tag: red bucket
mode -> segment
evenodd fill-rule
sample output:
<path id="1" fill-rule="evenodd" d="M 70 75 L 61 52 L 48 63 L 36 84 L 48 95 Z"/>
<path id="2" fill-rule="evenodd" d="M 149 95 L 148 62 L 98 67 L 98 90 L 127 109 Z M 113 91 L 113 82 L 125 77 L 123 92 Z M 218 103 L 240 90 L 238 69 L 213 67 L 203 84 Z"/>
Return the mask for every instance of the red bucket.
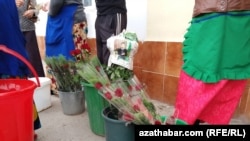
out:
<path id="1" fill-rule="evenodd" d="M 34 134 L 33 113 L 33 97 L 34 91 L 37 86 L 35 82 L 25 79 L 0 79 L 0 141 L 34 141 Z M 24 62 L 29 68 L 37 79 L 38 85 L 40 87 L 40 82 L 34 69 L 25 58 L 20 55 L 16 52 L 9 49 L 4 46 L 0 45 L 0 50 L 13 55 Z"/>

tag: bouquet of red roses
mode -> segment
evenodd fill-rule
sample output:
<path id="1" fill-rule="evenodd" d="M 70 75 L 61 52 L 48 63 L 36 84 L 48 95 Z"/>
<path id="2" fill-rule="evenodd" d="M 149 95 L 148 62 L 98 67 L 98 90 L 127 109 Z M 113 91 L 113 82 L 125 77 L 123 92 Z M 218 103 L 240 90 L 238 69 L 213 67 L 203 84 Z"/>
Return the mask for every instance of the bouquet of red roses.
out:
<path id="1" fill-rule="evenodd" d="M 122 79 L 114 81 L 110 81 L 104 69 L 97 58 L 98 57 L 93 57 L 89 62 L 79 65 L 77 70 L 81 77 L 82 77 L 89 83 L 95 86 L 101 96 L 105 98 L 109 103 L 119 110 L 122 115 L 120 119 L 140 125 L 169 124 L 173 124 L 175 123 L 170 123 L 163 118 L 157 111 L 155 106 L 148 96 L 145 87 L 138 79 L 134 74 L 132 78 L 126 80 L 122 80 Z"/>

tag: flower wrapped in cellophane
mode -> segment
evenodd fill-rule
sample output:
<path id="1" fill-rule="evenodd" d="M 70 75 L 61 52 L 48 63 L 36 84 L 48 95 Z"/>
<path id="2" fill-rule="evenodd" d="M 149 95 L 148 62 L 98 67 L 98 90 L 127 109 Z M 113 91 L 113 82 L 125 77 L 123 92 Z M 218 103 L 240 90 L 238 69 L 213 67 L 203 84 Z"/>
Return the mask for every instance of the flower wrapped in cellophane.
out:
<path id="1" fill-rule="evenodd" d="M 87 62 L 80 62 L 76 64 L 78 74 L 86 81 L 91 84 L 93 85 L 98 82 L 101 82 L 102 84 L 106 84 L 110 83 L 109 79 L 107 75 L 103 69 L 97 57 L 93 57 Z"/>
<path id="2" fill-rule="evenodd" d="M 142 125 L 149 124 L 153 124 L 157 121 L 161 122 L 161 117 L 157 112 L 155 107 L 148 97 L 143 85 L 139 82 L 135 75 L 134 77 L 126 81 L 120 80 L 115 81 L 117 82 L 112 83 L 109 85 L 103 85 L 100 83 L 96 83 L 95 86 L 99 91 L 101 95 L 120 111 L 122 114 L 121 120 L 122 119 L 126 121 L 132 122 L 135 124 Z"/>
<path id="3" fill-rule="evenodd" d="M 110 81 L 104 69 L 97 58 L 93 58 L 87 63 L 77 65 L 78 69 L 78 73 L 89 83 L 95 86 L 99 92 L 99 94 L 105 98 L 109 103 L 119 110 L 122 115 L 120 119 L 140 125 L 159 124 L 164 124 L 154 105 L 150 100 L 145 89 L 145 86 L 141 83 L 139 81 L 135 75 L 131 78 L 125 81 L 123 80 Z"/>
<path id="4" fill-rule="evenodd" d="M 109 58 L 109 62 L 107 66 L 102 66 L 96 55 L 87 62 L 80 63 L 82 62 L 77 63 L 77 72 L 82 76 L 84 80 L 96 87 L 100 95 L 106 99 L 111 105 L 112 109 L 115 109 L 113 113 L 116 113 L 117 109 L 119 111 L 118 118 L 119 119 L 139 125 L 166 125 L 175 124 L 176 118 L 172 117 L 171 118 L 167 118 L 158 114 L 157 110 L 155 106 L 148 96 L 145 87 L 137 78 L 133 72 L 133 57 L 137 51 L 138 46 L 136 33 L 124 31 L 122 33 L 116 36 L 110 37 L 107 41 L 107 46 L 109 49 L 111 54 Z"/>

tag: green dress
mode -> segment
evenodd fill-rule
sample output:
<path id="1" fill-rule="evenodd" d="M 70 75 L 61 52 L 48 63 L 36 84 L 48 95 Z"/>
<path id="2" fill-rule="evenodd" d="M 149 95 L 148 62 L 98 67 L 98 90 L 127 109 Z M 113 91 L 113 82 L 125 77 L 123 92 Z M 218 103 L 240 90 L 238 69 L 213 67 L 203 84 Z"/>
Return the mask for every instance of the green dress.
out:
<path id="1" fill-rule="evenodd" d="M 193 18 L 187 32 L 184 37 L 185 37 L 183 44 L 183 55 L 184 62 L 183 69 L 186 73 L 192 77 L 207 83 L 214 83 L 219 81 L 223 79 L 229 79 L 234 80 L 245 79 L 250 78 L 250 11 L 245 11 L 241 12 L 235 12 L 215 13 L 205 14 L 201 16 Z M 212 24 L 213 28 L 210 28 Z"/>

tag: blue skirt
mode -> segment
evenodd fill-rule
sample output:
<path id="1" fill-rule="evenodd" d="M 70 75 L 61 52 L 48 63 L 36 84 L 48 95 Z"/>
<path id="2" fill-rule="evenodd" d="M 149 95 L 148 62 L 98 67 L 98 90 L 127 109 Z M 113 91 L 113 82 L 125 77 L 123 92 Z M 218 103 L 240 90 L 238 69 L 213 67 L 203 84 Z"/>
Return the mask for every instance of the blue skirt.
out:
<path id="1" fill-rule="evenodd" d="M 73 57 L 70 53 L 70 51 L 75 49 L 75 45 L 74 44 L 72 31 L 74 22 L 74 12 L 76 11 L 77 5 L 67 5 L 65 6 L 64 6 L 58 15 L 51 17 L 53 16 L 48 16 L 47 24 L 46 29 L 46 41 L 45 39 L 46 47 L 46 55 L 47 57 L 58 56 L 61 54 L 67 58 L 68 59 L 73 59 Z"/>

